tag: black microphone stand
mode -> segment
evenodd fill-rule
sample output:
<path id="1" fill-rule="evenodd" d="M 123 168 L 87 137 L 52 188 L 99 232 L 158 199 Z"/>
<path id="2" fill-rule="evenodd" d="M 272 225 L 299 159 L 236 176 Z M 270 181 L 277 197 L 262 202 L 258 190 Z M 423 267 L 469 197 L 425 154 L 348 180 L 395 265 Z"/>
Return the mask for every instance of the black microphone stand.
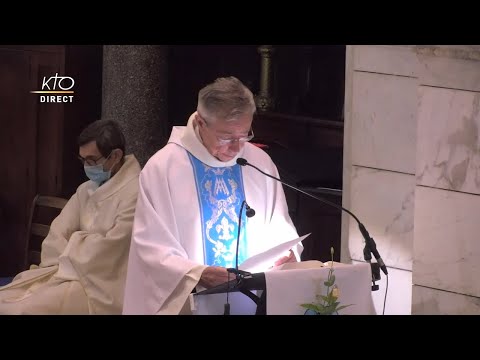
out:
<path id="1" fill-rule="evenodd" d="M 235 274 L 236 282 L 235 287 L 240 287 L 245 280 L 252 278 L 252 274 L 248 272 L 244 271 L 238 269 L 238 256 L 240 236 L 242 221 L 243 210 L 246 206 L 246 213 L 247 217 L 251 217 L 255 215 L 255 211 L 249 207 L 245 200 L 243 200 L 239 211 L 239 217 L 237 233 L 236 249 L 235 262 L 235 268 L 227 268 L 227 272 Z M 228 297 L 230 290 L 230 281 L 228 281 L 227 286 L 226 297 L 227 295 L 227 301 L 224 307 L 224 315 L 230 315 L 230 305 L 228 301 Z M 245 294 L 256 302 L 256 298 L 252 298 L 253 294 L 249 292 Z"/>
<path id="2" fill-rule="evenodd" d="M 378 267 L 383 271 L 385 275 L 389 275 L 387 269 L 377 250 L 375 242 L 370 236 L 364 225 L 360 221 L 351 211 L 329 201 L 316 196 L 289 184 L 274 176 L 266 173 L 257 167 L 251 164 L 245 158 L 238 158 L 236 163 L 242 166 L 250 166 L 266 176 L 278 181 L 288 187 L 292 189 L 340 210 L 340 211 L 344 211 L 354 218 L 358 224 L 361 233 L 365 240 L 365 246 L 363 251 L 365 260 L 366 262 L 370 263 L 372 270 L 372 291 L 378 290 L 379 286 L 375 284 L 375 280 L 380 280 L 380 273 Z M 375 257 L 378 263 L 371 263 L 372 253 Z"/>

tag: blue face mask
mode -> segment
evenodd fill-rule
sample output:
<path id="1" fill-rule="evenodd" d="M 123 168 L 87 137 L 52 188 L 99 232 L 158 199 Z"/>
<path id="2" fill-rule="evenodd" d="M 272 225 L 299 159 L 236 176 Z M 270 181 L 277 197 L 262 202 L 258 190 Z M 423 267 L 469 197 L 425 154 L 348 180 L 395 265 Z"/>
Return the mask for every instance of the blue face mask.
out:
<path id="1" fill-rule="evenodd" d="M 91 166 L 87 165 L 84 165 L 84 169 L 86 174 L 88 178 L 99 185 L 110 179 L 111 175 L 111 170 L 107 171 L 103 171 L 103 164 L 98 164 L 100 165 L 95 165 Z"/>

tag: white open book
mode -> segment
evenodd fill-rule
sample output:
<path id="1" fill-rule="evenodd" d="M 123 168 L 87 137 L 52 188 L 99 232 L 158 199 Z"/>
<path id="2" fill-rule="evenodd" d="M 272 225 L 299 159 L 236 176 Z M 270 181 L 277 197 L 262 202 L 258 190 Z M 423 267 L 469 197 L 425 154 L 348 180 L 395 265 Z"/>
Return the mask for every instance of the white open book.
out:
<path id="1" fill-rule="evenodd" d="M 255 255 L 247 259 L 239 265 L 239 269 L 253 273 L 266 271 L 272 267 L 273 263 L 285 254 L 289 250 L 310 235 L 310 233 L 303 236 L 280 244 L 261 253 Z"/>

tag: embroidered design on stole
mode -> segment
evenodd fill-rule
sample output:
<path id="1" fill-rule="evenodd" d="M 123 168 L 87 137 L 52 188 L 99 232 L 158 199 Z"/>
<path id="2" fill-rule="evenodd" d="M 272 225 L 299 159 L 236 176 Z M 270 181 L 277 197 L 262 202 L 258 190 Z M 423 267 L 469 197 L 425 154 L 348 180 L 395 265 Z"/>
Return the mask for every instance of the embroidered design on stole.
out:
<path id="1" fill-rule="evenodd" d="M 201 216 L 202 232 L 204 247 L 204 256 L 205 264 L 210 266 L 235 267 L 235 262 L 238 228 L 238 217 L 242 201 L 245 197 L 240 165 L 234 165 L 230 167 L 211 167 L 203 163 L 188 152 L 194 171 Z M 246 259 L 246 241 L 245 226 L 247 219 L 244 211 L 242 211 L 242 228 L 240 233 L 238 259 L 239 266 Z"/>

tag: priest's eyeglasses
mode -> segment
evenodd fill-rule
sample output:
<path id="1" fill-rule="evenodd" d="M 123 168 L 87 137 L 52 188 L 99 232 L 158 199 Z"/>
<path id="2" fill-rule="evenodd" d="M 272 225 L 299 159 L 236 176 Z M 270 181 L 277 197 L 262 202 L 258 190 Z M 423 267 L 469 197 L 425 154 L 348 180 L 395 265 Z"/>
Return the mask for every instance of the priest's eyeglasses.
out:
<path id="1" fill-rule="evenodd" d="M 85 165 L 92 166 L 99 165 L 98 162 L 99 161 L 103 158 L 107 159 L 105 160 L 107 161 L 113 151 L 106 157 L 105 157 L 102 155 L 96 159 L 94 159 L 90 157 L 84 158 L 79 155 L 77 155 L 77 157 L 82 164 L 83 165 L 87 164 Z"/>
<path id="2" fill-rule="evenodd" d="M 254 137 L 253 129 L 251 127 L 248 134 L 246 137 L 235 138 L 227 139 L 219 137 L 216 134 L 215 136 L 219 145 L 224 146 L 229 145 L 237 141 L 240 143 L 243 143 L 251 141 Z"/>
<path id="3" fill-rule="evenodd" d="M 206 121 L 204 117 L 197 113 L 198 116 L 203 120 L 207 127 L 209 127 L 216 138 L 217 142 L 220 146 L 223 146 L 230 145 L 236 142 L 243 143 L 251 141 L 254 137 L 254 133 L 252 128 L 251 127 L 246 137 L 234 138 L 223 138 L 216 135 L 215 130 L 210 127 L 208 122 Z"/>

